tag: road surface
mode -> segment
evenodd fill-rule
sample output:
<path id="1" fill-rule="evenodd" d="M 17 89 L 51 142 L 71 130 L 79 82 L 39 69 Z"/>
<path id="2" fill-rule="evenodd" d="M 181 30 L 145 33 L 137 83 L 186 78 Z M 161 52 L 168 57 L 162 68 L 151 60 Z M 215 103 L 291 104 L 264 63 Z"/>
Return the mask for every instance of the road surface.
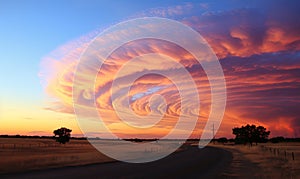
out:
<path id="1" fill-rule="evenodd" d="M 0 178 L 28 178 L 32 179 L 37 178 L 65 178 L 63 179 L 72 178 L 85 178 L 89 179 L 98 178 L 213 178 L 220 177 L 225 168 L 230 165 L 232 158 L 232 154 L 229 152 L 220 148 L 208 147 L 201 149 L 195 146 L 189 146 L 188 149 L 175 153 L 174 153 L 163 159 L 153 162 L 141 164 L 133 164 L 121 162 L 115 162 L 72 167 L 67 167 L 55 169 L 50 169 L 13 174 L 0 175 Z"/>

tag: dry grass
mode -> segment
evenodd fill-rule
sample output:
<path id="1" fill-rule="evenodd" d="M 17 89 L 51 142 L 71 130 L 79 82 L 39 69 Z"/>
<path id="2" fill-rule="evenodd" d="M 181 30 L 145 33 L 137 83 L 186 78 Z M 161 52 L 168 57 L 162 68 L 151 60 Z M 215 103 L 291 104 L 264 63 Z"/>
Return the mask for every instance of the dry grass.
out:
<path id="1" fill-rule="evenodd" d="M 212 145 L 223 148 L 232 152 L 233 154 L 233 161 L 231 165 L 227 171 L 226 171 L 224 176 L 231 177 L 242 177 L 253 176 L 261 178 L 300 178 L 300 143 L 280 143 L 276 144 L 268 143 L 266 144 L 260 144 L 256 146 L 255 145 L 251 147 L 242 145 L 236 145 L 232 146 L 226 145 Z M 294 159 L 293 161 L 292 154 L 294 152 Z"/>
<path id="2" fill-rule="evenodd" d="M 64 145 L 56 143 L 53 139 L 34 139 L 12 138 L 0 138 L 0 173 L 10 173 L 26 171 L 38 169 L 55 168 L 67 166 L 74 166 L 97 163 L 109 162 L 116 161 L 108 157 L 97 150 L 86 140 L 72 140 L 68 143 Z M 132 151 L 137 158 L 144 157 L 144 152 L 165 152 L 166 148 L 168 148 L 170 144 L 174 143 L 178 143 L 177 141 L 173 142 L 172 140 L 170 143 L 166 141 L 169 145 L 164 146 L 163 143 L 155 144 L 149 144 L 148 149 L 142 152 L 138 152 Z M 105 148 L 109 150 L 109 149 L 126 148 L 127 146 L 125 144 L 111 140 L 98 140 L 94 141 L 94 145 L 100 145 Z M 176 151 L 181 151 L 184 147 L 182 147 Z"/>
<path id="3" fill-rule="evenodd" d="M 0 173 L 18 172 L 31 170 L 38 169 L 53 168 L 65 166 L 71 166 L 88 164 L 113 161 L 114 160 L 102 154 L 92 147 L 87 141 L 81 140 L 72 140 L 66 145 L 56 143 L 54 140 L 48 139 L 32 139 L 10 138 L 0 138 Z"/>
<path id="4" fill-rule="evenodd" d="M 112 159 L 100 153 L 90 145 L 88 141 L 82 140 L 71 140 L 67 145 L 61 145 L 50 139 L 32 139 L 10 138 L 0 138 L 0 173 L 18 172 L 39 169 L 54 168 L 66 166 L 73 166 L 114 161 Z M 274 144 L 268 143 L 266 144 L 260 144 L 257 146 L 250 147 L 242 145 L 235 145 L 209 144 L 215 147 L 221 147 L 233 153 L 233 161 L 231 164 L 222 176 L 229 178 L 235 177 L 244 178 L 250 178 L 251 175 L 260 178 L 300 178 L 300 143 L 282 143 Z M 294 153 L 294 161 L 292 158 L 292 153 Z"/>

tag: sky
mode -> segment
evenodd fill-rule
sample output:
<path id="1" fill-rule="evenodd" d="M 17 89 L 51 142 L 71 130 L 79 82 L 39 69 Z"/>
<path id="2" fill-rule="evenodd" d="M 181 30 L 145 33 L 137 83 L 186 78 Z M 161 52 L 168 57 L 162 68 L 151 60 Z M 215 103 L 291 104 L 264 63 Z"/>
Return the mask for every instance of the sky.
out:
<path id="1" fill-rule="evenodd" d="M 0 63 L 1 67 L 0 126 L 0 134 L 43 135 L 51 135 L 54 129 L 64 126 L 72 129 L 73 136 L 81 136 L 82 132 L 77 122 L 74 112 L 72 95 L 73 77 L 81 55 L 95 37 L 105 29 L 124 21 L 141 17 L 162 17 L 178 21 L 192 28 L 203 36 L 217 56 L 224 72 L 227 88 L 227 102 L 224 117 L 215 137 L 233 137 L 231 128 L 249 124 L 263 125 L 272 132 L 270 136 L 300 137 L 300 39 L 299 2 L 295 1 L 186 1 L 64 1 L 8 1 L 2 0 L 0 4 Z M 174 126 L 180 113 L 180 97 L 175 85 L 168 78 L 155 74 L 149 74 L 137 79 L 129 91 L 130 105 L 135 113 L 142 116 L 148 115 L 151 110 L 160 115 L 162 108 L 166 107 L 164 119 L 151 129 L 136 129 L 122 123 L 114 110 L 114 104 L 122 101 L 124 96 L 111 101 L 110 89 L 116 73 L 120 68 L 134 57 L 148 53 L 158 53 L 168 55 L 184 66 L 194 79 L 201 99 L 200 113 L 192 137 L 199 137 L 210 113 L 211 97 L 208 80 L 204 72 L 187 51 L 171 43 L 148 39 L 126 44 L 112 54 L 99 71 L 94 91 L 98 110 L 109 129 L 120 137 L 161 137 L 167 134 Z M 157 59 L 153 65 L 148 58 L 140 61 L 145 71 L 155 70 L 169 74 L 176 74 L 181 84 L 185 82 L 172 64 Z M 157 102 L 156 109 L 149 109 L 149 100 L 155 93 L 165 97 L 167 107 Z M 138 73 L 134 66 L 118 77 L 125 88 L 127 78 Z M 102 137 L 108 136 L 103 131 L 95 129 L 89 132 Z M 90 92 L 82 94 L 88 97 Z"/>

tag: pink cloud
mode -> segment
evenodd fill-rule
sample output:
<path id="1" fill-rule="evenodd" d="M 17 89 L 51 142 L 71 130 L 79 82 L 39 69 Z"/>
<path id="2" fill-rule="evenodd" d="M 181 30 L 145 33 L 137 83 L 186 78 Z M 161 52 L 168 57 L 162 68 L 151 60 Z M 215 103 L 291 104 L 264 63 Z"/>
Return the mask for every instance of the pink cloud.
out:
<path id="1" fill-rule="evenodd" d="M 153 13 L 162 16 L 174 16 L 200 32 L 208 42 L 218 56 L 223 67 L 227 83 L 228 97 L 227 109 L 218 136 L 231 136 L 231 127 L 252 123 L 265 126 L 272 131 L 271 135 L 294 136 L 295 133 L 299 135 L 298 112 L 295 108 L 300 102 L 298 91 L 300 82 L 299 73 L 300 65 L 299 61 L 300 35 L 296 25 L 289 22 L 285 22 L 281 19 L 273 19 L 273 14 L 263 13 L 254 9 L 241 9 L 223 12 L 215 12 L 194 16 L 184 16 L 185 11 L 189 8 L 194 8 L 190 3 L 185 6 L 180 6 L 172 8 L 153 10 Z M 210 90 L 206 75 L 194 58 L 183 49 L 173 44 L 150 39 L 128 43 L 116 50 L 103 65 L 96 80 L 96 91 L 87 91 L 83 93 L 84 98 L 89 98 L 90 93 L 95 92 L 99 113 L 102 113 L 109 128 L 120 136 L 162 136 L 169 132 L 175 124 L 180 113 L 180 106 L 178 92 L 175 86 L 167 79 L 154 75 L 145 76 L 137 80 L 132 87 L 129 96 L 146 91 L 154 86 L 168 86 L 149 95 L 145 95 L 131 102 L 131 107 L 137 114 L 146 115 L 150 111 L 148 102 L 151 95 L 160 94 L 164 96 L 168 105 L 166 113 L 162 121 L 157 124 L 155 128 L 146 132 L 141 130 L 131 128 L 121 123 L 113 110 L 110 89 L 116 73 L 124 64 L 132 58 L 147 53 L 160 53 L 172 57 L 185 66 L 195 80 L 201 99 L 201 109 L 198 122 L 193 137 L 200 136 L 201 128 L 206 121 L 210 110 Z M 40 76 L 44 81 L 45 91 L 56 99 L 54 105 L 50 105 L 49 109 L 61 112 L 72 112 L 72 88 L 74 72 L 80 55 L 87 46 L 96 33 L 92 33 L 79 39 L 64 45 L 43 59 Z M 127 75 L 120 77 L 126 79 L 137 72 L 129 70 Z M 171 69 L 165 64 L 170 73 L 176 73 L 176 69 Z M 127 135 L 119 130 L 127 131 Z M 279 122 L 282 127 L 277 127 Z M 180 18 L 181 14 L 185 18 Z M 86 75 L 90 75 L 87 70 Z"/>

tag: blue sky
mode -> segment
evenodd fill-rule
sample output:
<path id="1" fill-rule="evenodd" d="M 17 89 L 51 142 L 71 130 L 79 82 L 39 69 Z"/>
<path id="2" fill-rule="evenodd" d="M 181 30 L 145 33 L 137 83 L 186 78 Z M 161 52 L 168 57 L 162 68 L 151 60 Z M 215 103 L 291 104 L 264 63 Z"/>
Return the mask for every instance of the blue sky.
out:
<path id="1" fill-rule="evenodd" d="M 96 29 L 106 27 L 147 8 L 153 8 L 159 6 L 169 4 L 168 0 L 161 3 L 157 2 L 145 3 L 136 3 L 137 1 L 130 3 L 123 1 L 85 1 L 81 0 L 77 1 L 39 1 L 35 0 L 23 1 L 22 0 L 16 1 L 5 0 L 0 2 L 0 28 L 1 76 L 0 81 L 3 86 L 1 87 L 2 99 L 6 98 L 18 100 L 24 100 L 30 103 L 34 101 L 38 102 L 42 96 L 43 91 L 38 78 L 39 65 L 41 58 L 61 45 L 84 34 Z"/>
<path id="2" fill-rule="evenodd" d="M 40 100 L 42 92 L 38 77 L 39 65 L 41 58 L 61 45 L 69 41 L 96 29 L 100 28 L 104 28 L 121 21 L 135 14 L 154 8 L 173 6 L 177 4 L 184 4 L 184 1 L 150 1 L 146 2 L 138 1 L 113 1 L 109 0 L 99 1 L 87 1 L 83 0 L 67 1 L 45 1 L 31 0 L 27 1 L 17 0 L 2 0 L 0 3 L 0 37 L 1 41 L 0 45 L 1 71 L 1 84 L 6 84 L 0 89 L 5 98 L 8 94 L 10 99 L 14 99 L 19 100 L 23 99 L 32 101 L 33 99 Z M 216 1 L 209 2 L 215 11 L 238 7 L 242 4 L 244 7 L 251 3 L 242 3 L 238 1 L 230 1 L 221 4 Z"/>
<path id="3" fill-rule="evenodd" d="M 97 30 L 106 28 L 119 22 L 135 17 L 151 15 L 151 9 L 161 12 L 177 5 L 183 9 L 183 13 L 174 15 L 167 14 L 167 18 L 175 19 L 186 23 L 199 32 L 210 44 L 218 56 L 226 75 L 229 93 L 229 100 L 222 131 L 227 135 L 231 130 L 233 124 L 240 125 L 249 121 L 256 124 L 261 124 L 270 128 L 279 135 L 292 136 L 299 135 L 299 111 L 296 106 L 299 106 L 299 87 L 299 51 L 300 47 L 299 20 L 299 1 L 239 1 L 235 0 L 221 1 L 174 1 L 170 0 L 162 1 L 116 1 L 112 0 L 96 1 L 76 0 L 72 1 L 46 0 L 42 1 L 34 0 L 0 0 L 0 61 L 1 71 L 0 82 L 1 86 L 0 107 L 0 132 L 12 134 L 19 130 L 24 134 L 39 129 L 48 133 L 38 133 L 50 135 L 52 129 L 60 125 L 59 119 L 72 118 L 68 124 L 74 129 L 76 125 L 75 117 L 57 111 L 45 110 L 47 99 L 47 94 L 40 81 L 41 60 L 59 47 L 64 47 L 70 42 Z M 136 93 L 137 101 L 147 95 L 140 95 L 148 92 L 152 94 L 158 92 L 146 89 Z M 192 10 L 186 7 L 187 2 L 191 4 Z M 28 129 L 22 131 L 26 122 Z M 278 127 L 277 123 L 282 123 L 283 128 Z M 17 124 L 17 129 L 9 131 Z M 62 86 L 50 86 L 55 89 Z M 73 106 L 67 106 L 70 112 Z M 244 69 L 244 74 L 241 73 L 240 69 Z M 69 65 L 61 63 L 63 67 Z M 263 106 L 258 109 L 257 106 Z M 57 99 L 61 100 L 58 95 Z"/>
<path id="4" fill-rule="evenodd" d="M 34 113 L 43 109 L 46 105 L 47 96 L 42 86 L 38 75 L 40 68 L 41 59 L 62 45 L 77 38 L 97 29 L 101 29 L 106 28 L 145 10 L 158 7 L 165 7 L 173 4 L 173 1 L 158 1 L 154 2 L 128 1 L 113 1 L 109 0 L 97 1 L 76 0 L 72 1 L 48 0 L 43 1 L 33 0 L 24 1 L 22 0 L 1 0 L 0 4 L 0 60 L 1 72 L 0 81 L 1 85 L 0 108 L 0 112 L 1 126 L 6 126 L 2 124 L 10 124 L 4 129 L 0 129 L 5 131 L 16 123 L 20 124 L 19 128 L 22 129 L 23 123 L 22 119 L 40 119 L 39 125 L 48 122 L 43 120 L 44 116 L 49 115 L 41 112 L 43 117 L 34 116 Z M 65 117 L 58 117 L 54 115 L 54 118 L 59 119 Z M 20 109 L 26 112 L 19 112 Z"/>

